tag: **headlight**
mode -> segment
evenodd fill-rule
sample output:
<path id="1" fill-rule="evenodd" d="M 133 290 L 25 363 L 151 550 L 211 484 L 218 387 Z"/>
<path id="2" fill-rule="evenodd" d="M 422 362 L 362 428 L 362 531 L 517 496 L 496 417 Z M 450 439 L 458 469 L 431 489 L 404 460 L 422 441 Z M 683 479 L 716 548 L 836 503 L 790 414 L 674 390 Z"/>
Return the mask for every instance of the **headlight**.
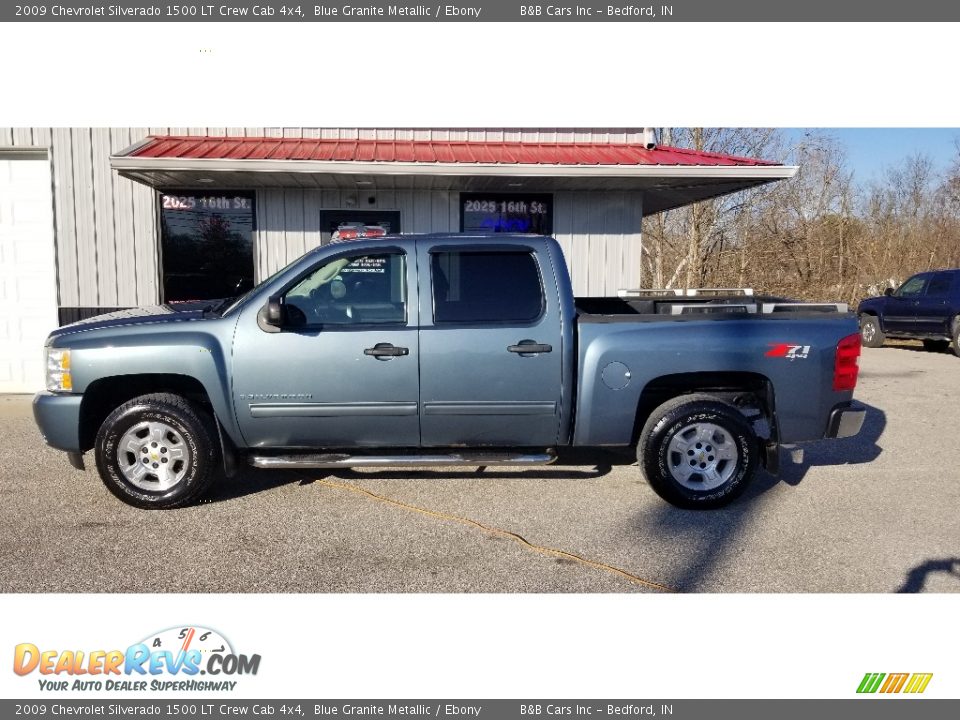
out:
<path id="1" fill-rule="evenodd" d="M 67 349 L 58 349 L 46 348 L 46 386 L 48 391 L 55 392 L 72 392 L 71 362 L 71 351 Z"/>

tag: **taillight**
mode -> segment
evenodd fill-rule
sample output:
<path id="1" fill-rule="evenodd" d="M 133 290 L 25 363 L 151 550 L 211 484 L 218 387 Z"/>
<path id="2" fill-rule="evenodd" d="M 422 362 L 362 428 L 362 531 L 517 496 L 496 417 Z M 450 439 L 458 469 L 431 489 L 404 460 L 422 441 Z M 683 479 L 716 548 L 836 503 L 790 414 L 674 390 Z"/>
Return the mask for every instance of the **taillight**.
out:
<path id="1" fill-rule="evenodd" d="M 836 346 L 835 365 L 833 380 L 833 391 L 851 391 L 855 389 L 858 375 L 858 360 L 861 354 L 861 337 L 859 333 L 855 333 L 841 339 Z"/>

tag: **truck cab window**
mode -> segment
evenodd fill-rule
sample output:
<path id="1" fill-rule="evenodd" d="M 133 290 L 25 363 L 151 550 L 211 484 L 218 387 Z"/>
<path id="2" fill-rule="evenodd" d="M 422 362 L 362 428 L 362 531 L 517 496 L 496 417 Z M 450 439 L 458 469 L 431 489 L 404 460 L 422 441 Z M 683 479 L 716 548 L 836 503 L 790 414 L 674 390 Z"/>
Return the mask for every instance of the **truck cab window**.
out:
<path id="1" fill-rule="evenodd" d="M 545 306 L 541 278 L 535 258 L 528 252 L 498 252 L 465 251 L 461 252 L 438 252 L 431 255 L 434 319 L 438 323 L 529 323 L 539 319 Z"/>
<path id="2" fill-rule="evenodd" d="M 916 297 L 922 295 L 927 280 L 926 276 L 914 276 L 906 281 L 895 293 L 896 296 L 905 298 L 910 297 Z"/>
<path id="3" fill-rule="evenodd" d="M 937 273 L 931 279 L 927 289 L 926 295 L 929 297 L 945 297 L 949 294 L 953 280 L 953 273 Z"/>
<path id="4" fill-rule="evenodd" d="M 405 257 L 400 253 L 377 254 L 341 257 L 317 268 L 286 293 L 284 300 L 292 323 L 304 325 L 355 325 L 404 323 L 406 319 L 406 290 Z"/>

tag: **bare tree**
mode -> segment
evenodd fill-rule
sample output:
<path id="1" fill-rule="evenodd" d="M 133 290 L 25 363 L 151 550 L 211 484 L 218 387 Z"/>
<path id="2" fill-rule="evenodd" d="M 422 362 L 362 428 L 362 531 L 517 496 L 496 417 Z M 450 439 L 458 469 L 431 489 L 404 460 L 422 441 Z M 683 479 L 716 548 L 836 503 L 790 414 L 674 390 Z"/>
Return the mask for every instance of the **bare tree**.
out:
<path id="1" fill-rule="evenodd" d="M 788 145 L 781 131 L 760 129 L 663 128 L 658 131 L 658 142 L 725 154 L 770 158 L 800 166 L 795 178 L 647 217 L 644 221 L 644 260 L 652 286 L 752 286 L 769 293 L 799 298 L 853 302 L 924 269 L 960 266 L 960 139 L 952 166 L 943 173 L 928 156 L 912 156 L 888 170 L 877 180 L 864 186 L 855 185 L 842 143 L 825 131 L 808 131 Z"/>
<path id="2" fill-rule="evenodd" d="M 733 239 L 733 227 L 737 222 L 738 216 L 747 210 L 749 202 L 756 199 L 757 191 L 747 191 L 658 214 L 644 224 L 645 243 L 648 247 L 648 264 L 655 286 L 670 288 L 680 281 L 687 287 L 703 286 L 712 270 L 717 271 L 717 258 Z M 656 133 L 659 144 L 680 146 L 700 151 L 752 157 L 778 155 L 782 144 L 779 131 L 771 129 L 743 128 L 659 128 Z"/>

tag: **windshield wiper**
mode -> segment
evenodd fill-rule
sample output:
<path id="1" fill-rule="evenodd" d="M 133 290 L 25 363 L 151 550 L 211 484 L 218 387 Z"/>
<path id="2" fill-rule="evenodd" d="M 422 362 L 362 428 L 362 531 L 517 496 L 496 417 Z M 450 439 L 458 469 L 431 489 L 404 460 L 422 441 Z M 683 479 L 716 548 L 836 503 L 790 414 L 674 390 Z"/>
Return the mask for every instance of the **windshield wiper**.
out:
<path id="1" fill-rule="evenodd" d="M 204 307 L 202 312 L 205 317 L 214 316 L 221 316 L 223 311 L 233 302 L 235 301 L 237 296 L 225 298 Z"/>

